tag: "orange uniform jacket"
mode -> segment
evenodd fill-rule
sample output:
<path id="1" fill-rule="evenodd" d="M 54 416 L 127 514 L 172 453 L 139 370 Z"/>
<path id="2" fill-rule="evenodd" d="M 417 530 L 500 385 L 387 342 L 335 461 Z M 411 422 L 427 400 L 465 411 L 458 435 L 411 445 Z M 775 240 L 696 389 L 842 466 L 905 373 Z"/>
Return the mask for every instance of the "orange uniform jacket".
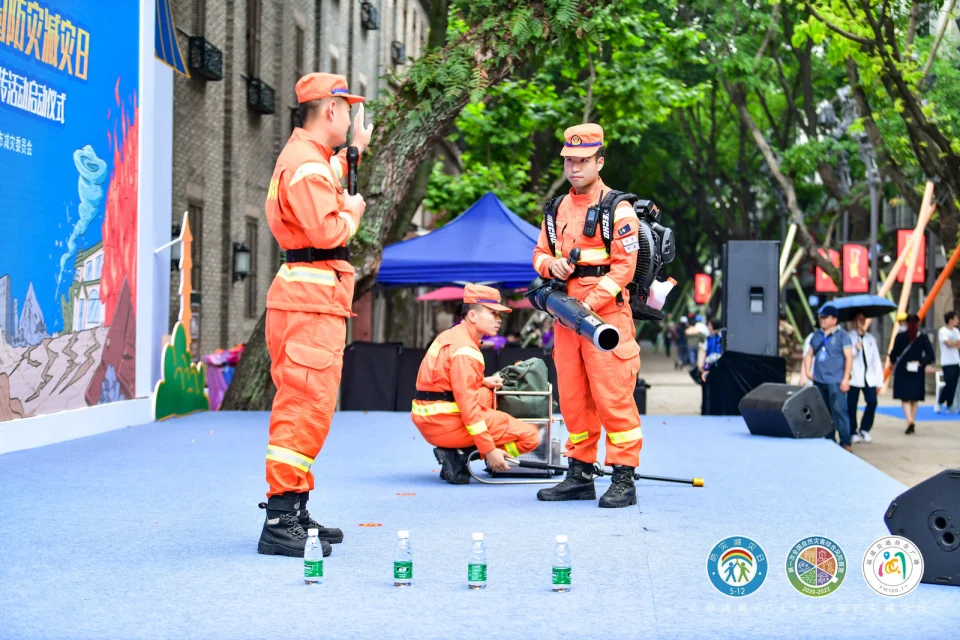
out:
<path id="1" fill-rule="evenodd" d="M 484 358 L 479 348 L 480 338 L 473 335 L 464 322 L 441 333 L 430 347 L 419 369 L 416 388 L 422 391 L 452 391 L 455 399 L 454 403 L 439 401 L 414 401 L 412 412 L 414 421 L 428 439 L 466 428 L 480 453 L 485 454 L 495 448 L 494 440 L 488 429 L 487 420 L 495 411 L 480 400 L 486 390 L 483 386 L 484 370 Z"/>
<path id="2" fill-rule="evenodd" d="M 533 256 L 534 267 L 540 275 L 548 279 L 552 277 L 549 271 L 550 264 L 557 259 L 566 259 L 572 249 L 579 247 L 581 251 L 580 265 L 610 265 L 610 272 L 601 278 L 589 277 L 574 280 L 569 282 L 569 291 L 571 295 L 587 303 L 597 313 L 601 315 L 610 310 L 610 304 L 614 302 L 618 293 L 622 293 L 625 304 L 630 301 L 625 287 L 632 279 L 636 268 L 637 250 L 628 251 L 637 239 L 638 220 L 632 206 L 622 201 L 613 214 L 614 228 L 610 254 L 606 251 L 599 227 L 593 237 L 586 237 L 582 233 L 588 207 L 599 204 L 601 191 L 605 196 L 610 190 L 599 178 L 590 193 L 582 195 L 575 194 L 572 190 L 561 202 L 557 212 L 557 243 L 555 254 L 551 254 L 546 230 L 543 225 Z"/>
<path id="3" fill-rule="evenodd" d="M 306 248 L 332 249 L 346 246 L 349 239 L 357 232 L 362 212 L 345 209 L 344 192 L 340 182 L 347 168 L 345 150 L 334 157 L 332 149 L 313 138 L 303 129 L 296 127 L 280 155 L 269 186 L 266 204 L 267 221 L 273 234 L 283 250 Z M 334 260 L 309 263 L 283 264 L 267 294 L 267 307 L 280 310 L 314 312 L 350 317 L 354 286 L 354 269 L 348 261 Z"/>

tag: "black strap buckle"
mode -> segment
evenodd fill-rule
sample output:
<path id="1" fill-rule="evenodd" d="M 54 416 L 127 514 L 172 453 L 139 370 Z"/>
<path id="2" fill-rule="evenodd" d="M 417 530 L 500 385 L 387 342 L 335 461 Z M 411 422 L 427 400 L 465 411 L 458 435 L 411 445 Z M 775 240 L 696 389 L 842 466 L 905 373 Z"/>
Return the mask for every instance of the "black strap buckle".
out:
<path id="1" fill-rule="evenodd" d="M 573 272 L 568 278 L 599 277 L 601 277 L 610 271 L 610 267 L 607 265 L 599 265 L 593 266 L 579 265 L 574 268 Z"/>
<path id="2" fill-rule="evenodd" d="M 443 391 L 439 392 L 433 391 L 426 391 L 416 390 L 414 397 L 415 400 L 424 401 L 445 401 L 454 402 L 455 398 L 452 391 Z"/>
<path id="3" fill-rule="evenodd" d="M 348 247 L 338 247 L 331 249 L 308 248 L 298 249 L 289 249 L 285 251 L 285 263 L 312 262 L 330 260 L 337 260 L 350 261 L 350 252 Z"/>

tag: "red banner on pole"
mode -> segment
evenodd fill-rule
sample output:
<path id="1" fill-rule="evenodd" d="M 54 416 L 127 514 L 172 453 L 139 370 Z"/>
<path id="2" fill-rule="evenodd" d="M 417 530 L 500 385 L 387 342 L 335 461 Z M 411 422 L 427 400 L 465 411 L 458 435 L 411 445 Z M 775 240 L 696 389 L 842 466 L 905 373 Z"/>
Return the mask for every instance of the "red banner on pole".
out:
<path id="1" fill-rule="evenodd" d="M 843 273 L 843 290 L 847 293 L 869 293 L 869 275 L 868 248 L 859 244 L 843 244 Z"/>
<path id="2" fill-rule="evenodd" d="M 912 281 L 914 283 L 923 283 L 925 279 L 926 246 L 925 236 L 920 239 L 919 255 L 918 255 Z M 900 229 L 898 232 L 898 243 L 897 258 L 906 250 L 914 231 L 910 229 Z M 905 282 L 907 266 L 910 256 L 908 255 L 897 277 L 897 281 L 901 283 Z"/>
<path id="3" fill-rule="evenodd" d="M 838 292 L 837 286 L 829 275 L 818 266 L 815 272 L 815 290 L 818 292 Z M 840 254 L 836 250 L 830 249 L 829 254 L 822 249 L 817 249 L 820 255 L 831 262 L 835 267 L 839 268 L 840 264 Z"/>
<path id="4" fill-rule="evenodd" d="M 698 304 L 704 304 L 708 302 L 711 296 L 712 290 L 712 278 L 710 275 L 703 273 L 695 274 L 694 283 L 694 301 Z"/>

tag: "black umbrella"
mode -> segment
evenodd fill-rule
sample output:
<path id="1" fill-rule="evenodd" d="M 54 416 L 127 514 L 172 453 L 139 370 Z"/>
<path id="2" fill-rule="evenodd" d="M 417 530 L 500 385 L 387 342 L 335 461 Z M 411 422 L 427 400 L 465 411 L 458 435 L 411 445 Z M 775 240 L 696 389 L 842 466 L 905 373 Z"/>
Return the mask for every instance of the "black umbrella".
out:
<path id="1" fill-rule="evenodd" d="M 892 302 L 880 296 L 867 294 L 862 294 L 833 299 L 819 308 L 821 312 L 825 306 L 834 306 L 838 311 L 840 322 L 852 320 L 857 314 L 862 313 L 868 318 L 878 317 L 897 311 L 897 306 Z"/>

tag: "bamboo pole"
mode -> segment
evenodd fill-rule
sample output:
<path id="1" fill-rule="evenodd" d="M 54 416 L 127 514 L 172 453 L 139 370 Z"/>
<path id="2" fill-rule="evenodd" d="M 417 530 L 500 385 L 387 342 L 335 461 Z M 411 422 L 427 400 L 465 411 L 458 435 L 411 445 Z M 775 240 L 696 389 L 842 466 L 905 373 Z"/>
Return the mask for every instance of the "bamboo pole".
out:
<path id="1" fill-rule="evenodd" d="M 782 277 L 787 267 L 789 254 L 793 244 L 797 228 L 797 223 L 792 223 L 789 227 L 781 253 L 779 267 L 781 277 Z"/>
<path id="2" fill-rule="evenodd" d="M 917 225 L 904 252 L 898 259 L 898 265 L 904 256 L 909 255 L 905 277 L 887 351 L 884 373 L 885 384 L 892 370 L 889 354 L 892 350 L 898 331 L 900 323 L 898 319 L 900 315 L 906 312 L 913 281 L 913 276 L 919 254 L 919 247 L 926 227 L 936 207 L 936 203 L 931 203 L 933 192 L 933 183 L 928 181 Z M 895 266 L 891 271 L 884 286 L 889 282 L 890 288 L 899 271 L 899 267 Z"/>
<path id="3" fill-rule="evenodd" d="M 784 270 L 781 270 L 779 285 L 781 289 L 786 285 L 797 266 L 803 255 L 803 248 L 798 248 Z"/>
<path id="4" fill-rule="evenodd" d="M 679 296 L 677 297 L 672 309 L 672 314 L 675 319 L 681 307 L 686 301 L 686 297 L 692 284 L 692 280 L 687 280 Z"/>
<path id="5" fill-rule="evenodd" d="M 892 300 L 888 295 L 895 283 L 898 274 L 909 256 L 915 254 L 926 226 L 935 208 L 935 203 L 931 205 L 934 186 L 933 181 L 927 181 L 926 187 L 917 222 L 910 241 L 904 251 L 898 257 L 877 293 Z M 873 319 L 867 319 L 865 329 L 869 330 Z M 892 335 L 896 335 L 897 324 Z M 915 248 L 913 242 L 917 243 Z"/>
<path id="6" fill-rule="evenodd" d="M 798 279 L 794 274 L 791 278 L 793 284 L 798 293 L 804 309 L 811 323 L 814 327 L 818 326 L 815 316 L 811 309 Z"/>
<path id="7" fill-rule="evenodd" d="M 943 286 L 949 278 L 955 268 L 957 263 L 960 258 L 960 243 L 958 243 L 949 260 L 931 290 L 926 300 L 918 313 L 921 323 L 933 305 L 938 294 Z"/>
<path id="8" fill-rule="evenodd" d="M 788 320 L 794 329 L 796 333 L 798 341 L 798 344 L 802 344 L 804 340 L 800 339 L 801 333 L 797 322 L 796 321 L 791 309 L 790 309 L 789 305 L 784 305 L 786 313 Z"/>

